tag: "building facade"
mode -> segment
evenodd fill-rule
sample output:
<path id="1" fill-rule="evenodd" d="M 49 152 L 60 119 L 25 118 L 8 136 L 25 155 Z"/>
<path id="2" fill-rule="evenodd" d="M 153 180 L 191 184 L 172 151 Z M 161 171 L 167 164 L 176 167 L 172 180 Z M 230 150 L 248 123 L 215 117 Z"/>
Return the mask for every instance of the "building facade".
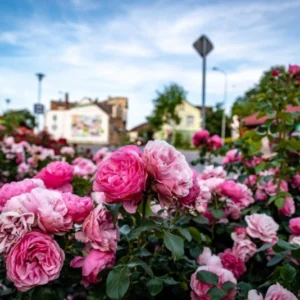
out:
<path id="1" fill-rule="evenodd" d="M 98 144 L 105 145 L 119 145 L 126 134 L 128 99 L 123 97 L 108 98 L 107 100 L 99 102 L 98 100 L 92 100 L 88 98 L 85 98 L 78 102 L 69 102 L 68 95 L 66 95 L 65 101 L 51 101 L 50 109 L 45 114 L 45 127 L 50 134 L 56 139 L 63 138 L 67 139 L 68 142 L 73 143 Z"/>

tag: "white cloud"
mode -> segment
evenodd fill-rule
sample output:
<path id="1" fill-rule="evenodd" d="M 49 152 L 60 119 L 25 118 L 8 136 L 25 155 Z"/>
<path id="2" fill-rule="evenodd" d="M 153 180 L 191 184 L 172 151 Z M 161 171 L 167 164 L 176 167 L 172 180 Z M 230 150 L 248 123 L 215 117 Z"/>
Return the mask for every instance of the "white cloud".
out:
<path id="1" fill-rule="evenodd" d="M 104 99 L 109 95 L 129 96 L 129 128 L 144 120 L 145 116 L 151 112 L 155 90 L 170 82 L 179 82 L 188 92 L 188 98 L 192 103 L 200 104 L 201 92 L 201 59 L 192 47 L 192 43 L 203 33 L 207 34 L 216 46 L 208 58 L 207 91 L 208 106 L 223 100 L 224 80 L 223 75 L 211 71 L 211 67 L 215 65 L 227 70 L 229 81 L 229 104 L 239 94 L 257 82 L 263 70 L 275 64 L 297 63 L 300 42 L 291 37 L 291 25 L 285 24 L 285 20 L 295 20 L 300 8 L 300 1 L 278 2 L 272 4 L 257 2 L 250 4 L 243 2 L 234 2 L 203 4 L 199 5 L 199 1 L 173 2 L 158 1 L 151 5 L 141 4 L 134 6 L 119 5 L 118 12 L 110 15 L 100 15 L 103 9 L 100 1 L 70 0 L 79 18 L 53 20 L 44 15 L 34 14 L 26 20 L 16 20 L 17 30 L 8 30 L 0 33 L 0 43 L 18 50 L 18 56 L 7 52 L 4 63 L 0 69 L 0 98 L 11 97 L 15 107 L 24 107 L 24 103 L 31 108 L 37 96 L 37 81 L 33 75 L 38 71 L 45 72 L 47 76 L 43 83 L 43 97 L 45 104 L 50 98 L 59 98 L 58 91 L 70 91 L 71 99 L 77 100 L 85 96 Z M 99 9 L 99 18 L 89 18 L 85 12 L 85 18 L 80 17 L 83 9 L 93 11 Z"/>

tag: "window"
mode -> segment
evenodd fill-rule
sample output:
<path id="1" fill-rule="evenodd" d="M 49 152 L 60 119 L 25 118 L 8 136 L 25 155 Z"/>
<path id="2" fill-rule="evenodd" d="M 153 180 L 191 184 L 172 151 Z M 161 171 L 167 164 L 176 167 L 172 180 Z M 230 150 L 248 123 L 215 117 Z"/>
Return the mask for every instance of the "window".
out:
<path id="1" fill-rule="evenodd" d="M 187 120 L 186 125 L 189 127 L 194 125 L 194 116 L 187 116 Z"/>
<path id="2" fill-rule="evenodd" d="M 57 115 L 53 115 L 52 117 L 53 121 L 56 121 L 57 119 Z"/>
<path id="3" fill-rule="evenodd" d="M 56 131 L 57 127 L 57 125 L 52 125 L 52 130 L 55 131 Z"/>

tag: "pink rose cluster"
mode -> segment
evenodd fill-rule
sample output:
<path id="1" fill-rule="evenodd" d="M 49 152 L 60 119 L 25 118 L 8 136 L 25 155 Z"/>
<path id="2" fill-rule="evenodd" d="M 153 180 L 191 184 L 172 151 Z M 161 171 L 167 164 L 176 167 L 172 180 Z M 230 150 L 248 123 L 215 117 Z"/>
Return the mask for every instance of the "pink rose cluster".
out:
<path id="1" fill-rule="evenodd" d="M 199 191 L 198 183 L 196 179 L 196 175 L 189 166 L 184 156 L 172 146 L 164 141 L 151 141 L 146 145 L 143 154 L 137 146 L 126 146 L 119 149 L 103 159 L 98 165 L 98 169 L 95 175 L 93 186 L 94 192 L 103 192 L 105 195 L 105 202 L 112 203 L 122 202 L 125 209 L 130 212 L 134 211 L 141 200 L 147 184 L 157 193 L 162 206 L 170 204 L 180 199 L 189 196 L 181 201 L 184 203 L 190 203 Z"/>
<path id="2" fill-rule="evenodd" d="M 63 235 L 69 232 L 73 227 L 73 223 L 81 223 L 90 213 L 93 209 L 93 203 L 91 198 L 87 197 L 81 197 L 68 193 L 64 193 L 54 190 L 46 189 L 41 179 L 25 179 L 25 180 L 4 185 L 0 190 L 2 208 L 0 216 L 0 252 L 5 258 L 8 279 L 14 283 L 18 290 L 24 292 L 36 286 L 43 285 L 59 277 L 64 260 L 64 253 L 55 240 L 54 235 Z"/>
<path id="3" fill-rule="evenodd" d="M 60 151 L 61 155 L 67 156 L 74 157 L 75 153 L 75 152 L 74 148 L 69 146 L 64 146 L 66 147 L 62 147 Z"/>
<path id="4" fill-rule="evenodd" d="M 97 166 L 89 159 L 81 157 L 77 157 L 72 163 L 72 164 L 74 167 L 74 175 L 87 179 L 95 173 L 97 169 Z"/>
<path id="5" fill-rule="evenodd" d="M 241 162 L 242 160 L 242 156 L 241 152 L 237 149 L 232 149 L 227 152 L 224 159 L 223 160 L 223 165 L 232 164 L 232 163 Z"/>
<path id="6" fill-rule="evenodd" d="M 193 135 L 192 140 L 194 146 L 197 147 L 201 146 L 201 147 L 205 146 L 212 151 L 222 147 L 223 143 L 221 138 L 217 135 L 210 136 L 210 132 L 204 129 L 197 132 Z"/>
<path id="7" fill-rule="evenodd" d="M 270 286 L 267 291 L 265 298 L 258 292 L 255 290 L 250 290 L 248 293 L 248 295 L 247 300 L 297 300 L 297 297 L 292 293 L 283 287 L 278 283 L 275 284 Z"/>

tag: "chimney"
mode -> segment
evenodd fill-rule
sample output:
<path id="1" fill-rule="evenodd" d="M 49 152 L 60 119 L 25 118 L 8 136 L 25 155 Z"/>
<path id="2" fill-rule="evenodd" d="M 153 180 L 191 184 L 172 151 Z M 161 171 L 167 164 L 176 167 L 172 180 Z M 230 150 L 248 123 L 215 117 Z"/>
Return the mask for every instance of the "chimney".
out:
<path id="1" fill-rule="evenodd" d="M 65 109 L 69 109 L 69 93 L 65 93 Z"/>

